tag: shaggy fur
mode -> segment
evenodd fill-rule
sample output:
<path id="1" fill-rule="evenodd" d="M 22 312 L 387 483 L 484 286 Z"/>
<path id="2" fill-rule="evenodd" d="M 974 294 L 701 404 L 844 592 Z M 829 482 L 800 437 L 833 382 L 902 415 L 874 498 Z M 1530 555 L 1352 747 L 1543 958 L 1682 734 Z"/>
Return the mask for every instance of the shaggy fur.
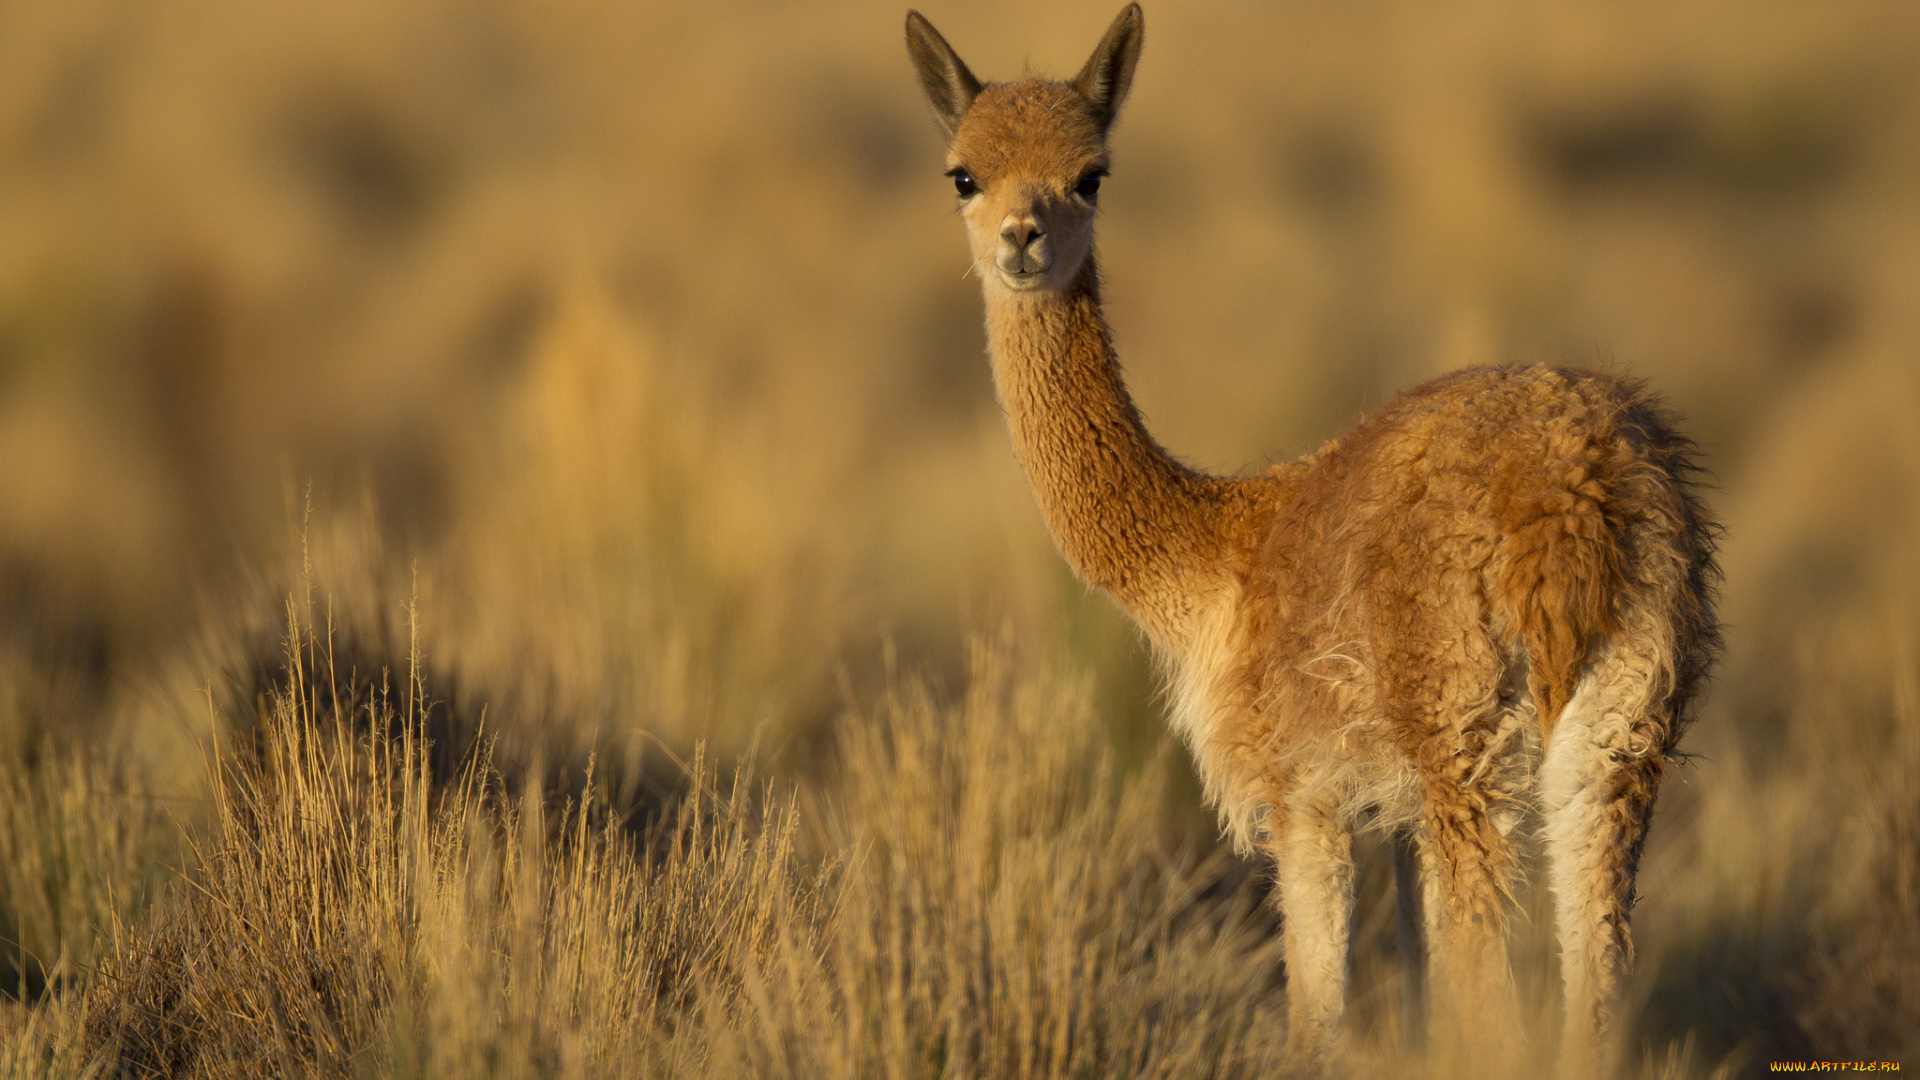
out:
<path id="1" fill-rule="evenodd" d="M 1711 604 L 1713 527 L 1696 496 L 1688 444 L 1643 387 L 1618 377 L 1535 365 L 1460 371 L 1409 390 L 1315 454 L 1257 476 L 1212 477 L 1184 468 L 1150 437 L 1124 386 L 1101 309 L 1089 179 L 1107 168 L 1106 136 L 1143 40 L 1141 11 L 1129 5 L 1074 82 L 980 83 L 923 18 L 908 14 L 908 47 L 944 129 L 986 306 L 993 374 L 1017 453 L 1056 544 L 1082 578 L 1108 592 L 1144 629 L 1169 670 L 1174 728 L 1192 749 L 1206 792 L 1239 851 L 1265 850 L 1276 863 L 1289 964 L 1291 1039 L 1303 1065 L 1323 1066 L 1338 1045 L 1352 889 L 1351 834 L 1364 823 L 1397 834 L 1407 937 L 1424 937 L 1441 1027 L 1492 1053 L 1518 1029 L 1506 944 L 1517 864 L 1512 828 L 1529 810 L 1542 813 L 1568 1006 L 1562 1054 L 1570 1069 L 1605 1068 L 1614 1008 L 1632 952 L 1628 926 L 1633 877 L 1655 791 L 1719 641 Z"/>

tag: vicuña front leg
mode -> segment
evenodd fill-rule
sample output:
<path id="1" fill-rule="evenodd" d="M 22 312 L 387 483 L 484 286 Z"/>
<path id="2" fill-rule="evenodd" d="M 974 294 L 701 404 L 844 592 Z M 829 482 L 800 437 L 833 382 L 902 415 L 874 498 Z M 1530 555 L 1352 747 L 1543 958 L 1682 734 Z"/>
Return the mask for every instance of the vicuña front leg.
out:
<path id="1" fill-rule="evenodd" d="M 1279 814 L 1271 846 L 1279 875 L 1277 895 L 1282 917 L 1290 1020 L 1288 1040 L 1290 1060 L 1310 1074 L 1325 1068 L 1337 1048 L 1347 985 L 1349 931 L 1352 914 L 1354 870 L 1351 833 L 1326 805 L 1310 804 L 1291 807 Z"/>

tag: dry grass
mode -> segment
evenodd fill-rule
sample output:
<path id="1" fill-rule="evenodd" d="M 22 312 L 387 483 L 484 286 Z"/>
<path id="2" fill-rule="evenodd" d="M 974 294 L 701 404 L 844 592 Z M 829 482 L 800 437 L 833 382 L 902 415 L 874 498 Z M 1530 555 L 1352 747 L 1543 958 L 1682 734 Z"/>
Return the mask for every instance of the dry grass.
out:
<path id="1" fill-rule="evenodd" d="M 537 787 L 509 796 L 484 749 L 436 785 L 425 742 L 423 688 L 409 677 L 344 705 L 312 668 L 334 661 L 328 649 L 297 623 L 290 644 L 294 675 L 285 691 L 267 700 L 256 744 L 217 765 L 213 821 L 196 843 L 180 895 L 106 958 L 79 1004 L 85 1055 L 127 1075 L 469 1074 L 477 1068 L 503 1075 L 674 1072 L 690 1051 L 680 1027 L 721 1026 L 736 1013 L 752 979 L 807 979 L 831 879 L 799 864 L 794 810 L 750 805 L 748 782 L 721 797 L 697 761 L 694 786 L 643 845 L 589 797 L 550 809 Z"/>
<path id="2" fill-rule="evenodd" d="M 1216 849 L 1185 761 L 1166 744 L 1146 657 L 1123 619 L 1067 576 L 1037 520 L 990 397 L 976 294 L 899 38 L 900 9 L 526 2 L 135 5 L 0 4 L 0 993 L 0 1075 L 176 1074 L 1245 1075 L 1270 1072 L 1285 1010 L 1262 872 Z M 1895 3 L 1476 3 L 1157 8 L 1101 225 L 1110 309 L 1136 392 L 1162 439 L 1200 465 L 1227 470 L 1310 448 L 1399 385 L 1458 363 L 1540 357 L 1617 366 L 1649 379 L 1689 418 L 1721 483 L 1729 654 L 1684 769 L 1665 791 L 1643 867 L 1633 1043 L 1644 1076 L 1747 1075 L 1775 1058 L 1920 1059 L 1916 636 L 1920 626 L 1920 211 L 1920 18 Z M 985 3 L 928 12 L 982 73 L 1074 66 L 1113 11 L 1094 1 L 1057 8 Z M 1357 1072 L 1421 1071 L 1398 1024 L 1384 877 L 1369 858 L 1357 918 Z M 1542 908 L 1532 896 L 1517 969 L 1549 1031 L 1555 1004 Z"/>
<path id="3" fill-rule="evenodd" d="M 1004 652 L 981 649 L 964 696 L 948 703 L 915 681 L 845 722 L 835 768 L 805 799 L 814 812 L 805 824 L 794 793 L 735 774 L 723 788 L 697 758 L 686 794 L 645 825 L 584 791 L 575 802 L 544 801 L 537 786 L 514 797 L 484 750 L 437 783 L 426 751 L 421 686 L 374 683 L 352 699 L 331 691 L 331 650 L 296 622 L 287 689 L 266 700 L 256 740 L 216 764 L 212 821 L 195 840 L 180 892 L 116 944 L 62 1010 L 67 1030 L 20 1032 L 17 1043 L 124 1075 L 469 1075 L 1106 1076 L 1258 1075 L 1274 1062 L 1279 1037 L 1275 942 L 1258 916 L 1259 891 L 1219 855 L 1179 854 L 1160 833 L 1163 785 L 1149 775 L 1122 779 L 1087 709 L 1085 687 L 1011 674 Z"/>

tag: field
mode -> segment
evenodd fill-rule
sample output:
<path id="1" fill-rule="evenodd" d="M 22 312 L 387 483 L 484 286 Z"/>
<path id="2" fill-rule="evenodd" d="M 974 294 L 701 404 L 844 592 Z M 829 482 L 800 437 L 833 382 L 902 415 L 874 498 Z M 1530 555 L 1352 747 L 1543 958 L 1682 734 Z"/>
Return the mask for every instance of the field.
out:
<path id="1" fill-rule="evenodd" d="M 1287 1011 L 1269 873 L 1221 845 L 1134 629 L 1056 556 L 1008 448 L 938 135 L 905 58 L 898 5 L 712 3 L 32 0 L 0 6 L 0 1076 L 1271 1076 Z M 1307 452 L 1406 385 L 1462 365 L 1543 359 L 1641 376 L 1685 418 L 1715 479 L 1728 648 L 1681 768 L 1663 789 L 1640 878 L 1629 1073 L 1664 1078 L 1760 1075 L 1775 1061 L 1920 1062 L 1920 171 L 1920 10 L 1888 0 L 1234 5 L 1149 5 L 1147 42 L 1100 210 L 1107 307 L 1135 394 L 1160 440 L 1194 465 L 1231 473 Z M 986 2 L 923 9 L 983 77 L 1075 70 L 1115 12 L 1107 5 Z M 1423 1054 L 1400 1018 L 1387 857 L 1364 850 L 1353 973 L 1358 1075 L 1477 1075 Z M 1547 906 L 1530 890 L 1515 960 L 1546 1062 L 1558 1004 Z"/>

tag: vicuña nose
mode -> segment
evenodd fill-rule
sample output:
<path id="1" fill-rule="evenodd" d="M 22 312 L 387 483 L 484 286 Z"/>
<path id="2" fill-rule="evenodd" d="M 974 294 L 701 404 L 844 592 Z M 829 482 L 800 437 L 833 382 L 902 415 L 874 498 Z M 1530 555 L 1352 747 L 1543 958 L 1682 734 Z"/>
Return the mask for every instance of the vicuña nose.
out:
<path id="1" fill-rule="evenodd" d="M 1036 218 L 1022 216 L 1009 216 L 1004 222 L 1000 235 L 1002 240 L 1008 244 L 1017 252 L 1023 251 L 1036 240 L 1045 235 Z"/>

